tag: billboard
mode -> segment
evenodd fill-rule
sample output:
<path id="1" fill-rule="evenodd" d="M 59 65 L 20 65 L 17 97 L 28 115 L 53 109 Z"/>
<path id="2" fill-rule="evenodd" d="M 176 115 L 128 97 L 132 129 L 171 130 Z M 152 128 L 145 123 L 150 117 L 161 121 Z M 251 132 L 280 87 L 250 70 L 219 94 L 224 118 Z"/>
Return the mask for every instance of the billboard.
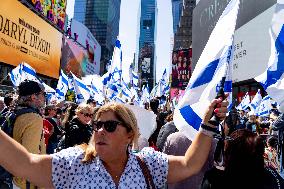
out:
<path id="1" fill-rule="evenodd" d="M 151 44 L 146 43 L 145 42 L 143 46 L 140 50 L 139 67 L 139 69 L 141 73 L 142 85 L 146 83 L 148 83 L 151 90 L 153 87 L 154 76 L 153 71 L 154 67 L 153 66 L 154 62 L 153 57 L 153 53 L 154 49 Z"/>
<path id="2" fill-rule="evenodd" d="M 34 68 L 36 72 L 53 78 L 58 78 L 59 74 L 60 60 L 61 54 L 62 34 L 57 30 L 22 4 L 16 0 L 1 0 L 0 13 L 0 61 L 11 65 L 16 66 L 23 61 L 26 62 Z"/>
<path id="3" fill-rule="evenodd" d="M 75 75 L 80 78 L 85 76 L 87 75 L 94 74 L 95 72 L 94 66 L 89 62 L 89 55 L 87 51 L 73 40 L 68 38 L 64 36 L 63 39 L 62 55 L 61 62 L 61 68 L 67 73 L 71 72 Z"/>
<path id="4" fill-rule="evenodd" d="M 234 45 L 233 68 L 233 73 L 232 78 L 233 82 L 237 82 L 250 79 L 255 77 L 255 76 L 259 75 L 266 69 L 269 59 L 271 51 L 270 37 L 269 32 L 269 28 L 271 24 L 272 17 L 276 6 L 273 6 L 268 9 L 254 18 L 252 20 L 236 30 L 234 38 Z"/>
<path id="5" fill-rule="evenodd" d="M 193 52 L 193 58 L 192 56 L 193 64 L 193 68 L 194 68 L 206 44 L 211 33 L 223 11 L 230 0 L 200 0 L 200 1 L 195 8 L 193 12 L 192 44 Z M 240 8 L 239 12 L 236 26 L 236 30 L 240 28 L 262 13 L 275 4 L 277 0 L 240 0 Z M 258 30 L 254 28 L 252 32 L 256 32 Z"/>
<path id="6" fill-rule="evenodd" d="M 191 76 L 192 70 L 191 64 L 192 60 L 192 50 L 190 49 L 183 49 L 181 50 L 173 51 L 172 60 L 171 82 L 171 88 L 176 88 L 184 90 L 187 86 L 188 83 Z"/>
<path id="7" fill-rule="evenodd" d="M 72 18 L 71 27 L 71 35 L 75 37 L 76 42 L 80 43 L 84 48 L 86 48 L 87 53 L 89 62 L 86 63 L 90 69 L 85 71 L 85 74 L 100 74 L 100 65 L 101 51 L 101 47 L 100 45 L 92 34 L 87 27 L 83 24 L 73 19 Z"/>
<path id="8" fill-rule="evenodd" d="M 62 30 L 64 30 L 64 26 L 66 14 L 66 6 L 67 0 L 27 0 L 27 2 L 33 6 L 37 12 L 38 12 L 44 16 L 53 23 L 57 26 Z"/>

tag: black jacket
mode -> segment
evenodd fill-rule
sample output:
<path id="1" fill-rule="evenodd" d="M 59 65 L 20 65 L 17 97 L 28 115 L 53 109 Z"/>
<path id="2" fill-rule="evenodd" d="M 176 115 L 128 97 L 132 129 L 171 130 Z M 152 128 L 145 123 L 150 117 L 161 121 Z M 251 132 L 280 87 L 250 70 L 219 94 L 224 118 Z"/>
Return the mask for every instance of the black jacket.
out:
<path id="1" fill-rule="evenodd" d="M 65 141 L 65 146 L 66 148 L 76 146 L 74 145 L 79 145 L 83 143 L 88 143 L 92 135 L 92 129 L 90 125 L 81 123 L 78 118 L 75 118 L 68 122 L 66 126 Z"/>

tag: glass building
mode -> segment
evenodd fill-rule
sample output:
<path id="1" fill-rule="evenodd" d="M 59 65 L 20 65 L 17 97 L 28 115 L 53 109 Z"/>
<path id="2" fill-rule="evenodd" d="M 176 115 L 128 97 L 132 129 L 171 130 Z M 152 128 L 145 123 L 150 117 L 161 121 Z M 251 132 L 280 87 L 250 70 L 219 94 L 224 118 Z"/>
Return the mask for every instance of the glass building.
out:
<path id="1" fill-rule="evenodd" d="M 106 65 L 111 58 L 112 53 L 115 42 L 119 33 L 120 8 L 121 0 L 75 0 L 74 20 L 75 19 L 83 23 L 89 29 L 100 44 L 102 49 L 101 50 L 101 68 L 100 73 L 104 73 L 106 69 Z"/>
<path id="2" fill-rule="evenodd" d="M 183 0 L 172 0 L 172 7 L 173 23 L 173 30 L 175 34 L 177 31 L 178 26 L 179 24 L 182 11 L 183 5 Z"/>
<path id="3" fill-rule="evenodd" d="M 157 4 L 156 0 L 141 0 L 141 10 L 140 23 L 139 50 L 139 72 L 141 73 L 142 85 L 148 82 L 150 90 L 153 87 L 155 79 L 154 80 L 155 74 L 154 70 L 155 58 L 155 46 L 156 24 L 157 8 Z"/>

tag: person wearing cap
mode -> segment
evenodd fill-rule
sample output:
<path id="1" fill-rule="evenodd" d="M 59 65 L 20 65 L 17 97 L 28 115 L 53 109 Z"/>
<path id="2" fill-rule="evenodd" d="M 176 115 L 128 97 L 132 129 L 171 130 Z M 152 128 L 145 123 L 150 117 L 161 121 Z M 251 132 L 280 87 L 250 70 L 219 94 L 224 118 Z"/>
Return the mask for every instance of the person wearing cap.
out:
<path id="1" fill-rule="evenodd" d="M 31 153 L 36 154 L 45 154 L 46 152 L 44 141 L 43 130 L 43 118 L 40 113 L 40 109 L 45 106 L 45 99 L 44 86 L 41 84 L 34 81 L 29 80 L 25 80 L 19 85 L 17 89 L 17 93 L 18 97 L 15 101 L 16 104 L 15 109 L 18 110 L 23 108 L 27 108 L 31 109 L 31 112 L 22 114 L 17 117 L 14 124 L 13 133 L 13 138 L 23 146 Z M 14 177 L 13 180 L 14 188 L 18 188 L 25 189 L 29 188 L 32 189 L 37 188 L 25 180 L 18 177 Z"/>

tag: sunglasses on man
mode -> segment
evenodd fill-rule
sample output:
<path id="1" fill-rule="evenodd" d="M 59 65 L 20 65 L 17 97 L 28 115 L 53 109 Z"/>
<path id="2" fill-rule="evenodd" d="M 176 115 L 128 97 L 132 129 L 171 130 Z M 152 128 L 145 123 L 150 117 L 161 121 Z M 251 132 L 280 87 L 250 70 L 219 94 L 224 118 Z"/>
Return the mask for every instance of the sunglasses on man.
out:
<path id="1" fill-rule="evenodd" d="M 128 132 L 131 130 L 131 129 L 123 125 L 123 123 L 118 121 L 113 120 L 110 120 L 106 121 L 94 121 L 93 124 L 93 130 L 97 132 L 99 130 L 103 127 L 104 127 L 104 128 L 107 132 L 111 133 L 115 131 L 118 125 L 120 125 L 126 128 Z"/>

